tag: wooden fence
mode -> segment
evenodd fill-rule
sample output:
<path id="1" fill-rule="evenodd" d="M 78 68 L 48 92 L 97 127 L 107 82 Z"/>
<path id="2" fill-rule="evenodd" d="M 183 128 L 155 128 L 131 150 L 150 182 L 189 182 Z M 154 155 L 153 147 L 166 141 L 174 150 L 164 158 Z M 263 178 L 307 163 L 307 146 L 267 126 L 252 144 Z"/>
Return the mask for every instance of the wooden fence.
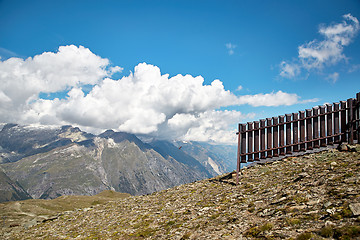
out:
<path id="1" fill-rule="evenodd" d="M 360 139 L 359 116 L 360 92 L 356 94 L 356 98 L 351 98 L 346 101 L 315 107 L 298 113 L 286 114 L 282 116 L 263 119 L 245 124 L 239 124 L 238 139 L 237 172 L 239 172 L 241 163 L 246 163 L 268 158 L 283 156 L 297 152 L 310 150 L 342 142 L 347 142 L 351 144 Z"/>

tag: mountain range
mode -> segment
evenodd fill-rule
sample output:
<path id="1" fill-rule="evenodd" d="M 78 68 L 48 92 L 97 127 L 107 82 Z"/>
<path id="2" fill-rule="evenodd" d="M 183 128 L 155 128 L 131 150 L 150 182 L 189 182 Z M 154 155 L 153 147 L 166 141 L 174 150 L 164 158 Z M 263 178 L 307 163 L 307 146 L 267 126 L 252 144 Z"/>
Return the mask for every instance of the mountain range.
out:
<path id="1" fill-rule="evenodd" d="M 52 199 L 64 195 L 95 195 L 105 190 L 109 190 L 136 195 L 143 195 L 232 171 L 235 167 L 236 146 L 219 146 L 206 143 L 177 141 L 153 140 L 146 142 L 141 140 L 133 134 L 108 130 L 98 135 L 91 134 L 83 131 L 76 127 L 68 126 L 57 127 L 10 124 L 2 124 L 0 130 L 0 202 L 33 198 L 40 199 Z"/>

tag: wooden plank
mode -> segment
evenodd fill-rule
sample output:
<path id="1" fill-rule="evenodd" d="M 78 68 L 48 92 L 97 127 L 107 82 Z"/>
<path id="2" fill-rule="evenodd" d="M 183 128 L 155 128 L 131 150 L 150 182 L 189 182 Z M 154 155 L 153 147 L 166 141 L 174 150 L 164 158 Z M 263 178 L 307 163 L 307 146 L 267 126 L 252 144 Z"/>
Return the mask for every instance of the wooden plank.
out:
<path id="1" fill-rule="evenodd" d="M 286 119 L 286 145 L 290 145 L 291 145 L 292 141 L 291 136 L 291 116 L 293 115 L 289 114 L 287 114 L 285 115 Z M 287 147 L 286 148 L 286 154 L 290 154 L 292 153 L 292 149 L 291 146 Z"/>
<path id="2" fill-rule="evenodd" d="M 279 148 L 280 152 L 279 155 L 285 155 L 285 151 L 284 146 L 285 146 L 284 137 L 284 116 L 279 116 L 279 125 L 280 123 L 279 128 Z"/>
<path id="3" fill-rule="evenodd" d="M 326 139 L 325 122 L 325 106 L 320 106 L 320 116 L 321 114 L 320 119 L 320 138 L 323 138 L 320 141 L 320 146 L 322 147 L 326 147 Z"/>
<path id="4" fill-rule="evenodd" d="M 325 116 L 327 116 L 327 133 L 326 131 L 327 136 L 328 136 L 327 140 L 327 144 L 329 145 L 333 145 L 334 139 L 333 141 L 333 137 L 329 137 L 333 135 L 332 120 L 333 119 L 332 114 L 333 116 L 332 110 L 332 106 L 331 104 L 327 104 L 326 109 L 327 109 L 327 113 L 329 113 Z"/>
<path id="5" fill-rule="evenodd" d="M 254 152 L 258 152 L 259 150 L 259 121 L 255 121 L 254 124 Z M 257 153 L 254 154 L 254 159 L 255 161 L 259 161 L 259 154 Z"/>
<path id="6" fill-rule="evenodd" d="M 353 117 L 353 99 L 349 99 L 347 100 L 348 110 L 348 126 L 349 136 L 348 143 L 350 144 L 354 144 L 354 137 L 353 122 L 354 118 Z"/>
<path id="7" fill-rule="evenodd" d="M 305 112 L 303 111 L 299 111 L 300 121 L 300 151 L 304 151 L 306 150 L 305 147 L 305 118 L 304 120 L 305 116 Z"/>
<path id="8" fill-rule="evenodd" d="M 333 104 L 334 112 L 334 135 L 339 134 L 340 130 L 339 128 L 340 124 L 340 120 L 339 115 L 340 104 L 339 103 L 335 103 Z M 339 143 L 340 141 L 340 140 L 339 136 L 335 136 L 334 139 L 334 143 Z"/>
<path id="9" fill-rule="evenodd" d="M 312 110 L 310 109 L 306 109 L 306 127 L 306 141 L 310 141 L 307 144 L 307 150 L 312 150 L 313 148 L 313 144 L 312 139 L 313 141 L 312 121 L 311 116 L 312 118 Z"/>
<path id="10" fill-rule="evenodd" d="M 315 107 L 311 110 L 313 110 L 313 139 L 315 139 L 313 142 L 313 148 L 319 148 L 319 140 L 316 140 L 317 139 L 319 138 L 319 119 L 318 115 L 319 111 L 319 108 Z"/>
<path id="11" fill-rule="evenodd" d="M 253 151 L 253 131 L 249 131 L 248 134 L 248 153 L 254 152 Z M 253 128 L 253 122 L 248 122 L 247 125 L 248 126 L 248 130 L 252 130 Z M 253 162 L 253 155 L 251 154 L 249 155 L 248 156 L 248 162 Z"/>
<path id="12" fill-rule="evenodd" d="M 299 124 L 299 115 L 300 114 L 296 113 L 291 114 L 293 115 L 293 144 L 294 144 L 293 149 L 294 152 L 298 152 L 299 150 L 299 145 L 296 144 L 299 142 L 298 126 Z"/>
<path id="13" fill-rule="evenodd" d="M 274 157 L 278 157 L 279 156 L 279 152 L 277 148 L 278 148 L 279 144 L 278 135 L 279 137 L 278 132 L 278 117 L 274 117 L 272 118 L 273 120 L 273 148 L 276 148 L 273 151 L 273 155 Z"/>
<path id="14" fill-rule="evenodd" d="M 261 119 L 260 122 L 260 147 L 261 151 L 264 151 L 260 153 L 261 156 L 260 157 L 261 159 L 265 159 L 266 157 L 265 150 L 264 152 L 265 148 L 266 148 L 265 141 L 265 119 Z"/>
<path id="15" fill-rule="evenodd" d="M 341 127 L 340 131 L 344 134 L 341 136 L 341 142 L 346 142 L 347 140 L 347 122 L 346 115 L 347 117 L 346 110 L 346 106 L 347 102 L 345 101 L 341 101 L 340 104 L 340 108 L 341 110 L 340 115 L 341 123 Z"/>
<path id="16" fill-rule="evenodd" d="M 272 120 L 271 118 L 267 118 L 266 120 L 267 130 L 266 128 L 267 132 L 267 149 L 272 149 Z M 267 158 L 272 158 L 272 150 L 268 150 L 270 151 L 267 151 Z"/>

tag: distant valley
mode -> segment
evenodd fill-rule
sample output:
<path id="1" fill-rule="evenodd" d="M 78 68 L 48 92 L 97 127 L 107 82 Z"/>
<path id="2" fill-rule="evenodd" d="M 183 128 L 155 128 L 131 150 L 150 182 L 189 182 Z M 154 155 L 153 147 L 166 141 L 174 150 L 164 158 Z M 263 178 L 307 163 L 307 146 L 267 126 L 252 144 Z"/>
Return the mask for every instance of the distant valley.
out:
<path id="1" fill-rule="evenodd" d="M 87 133 L 76 127 L 68 126 L 57 127 L 41 126 L 23 126 L 15 124 L 5 124 L 0 126 L 0 202 L 33 198 L 38 199 L 52 199 L 65 195 L 95 195 L 105 190 L 109 190 L 136 195 L 147 194 L 183 184 L 215 176 L 235 169 L 236 147 L 227 145 L 214 145 L 206 143 L 175 141 L 153 140 L 145 142 L 132 134 L 110 130 L 98 135 Z"/>

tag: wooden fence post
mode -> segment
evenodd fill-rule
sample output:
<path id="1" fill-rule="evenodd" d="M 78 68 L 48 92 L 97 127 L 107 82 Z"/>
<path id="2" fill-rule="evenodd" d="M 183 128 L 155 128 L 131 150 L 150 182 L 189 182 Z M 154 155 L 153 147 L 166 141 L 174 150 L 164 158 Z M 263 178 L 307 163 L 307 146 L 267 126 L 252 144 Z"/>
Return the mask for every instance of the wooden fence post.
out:
<path id="1" fill-rule="evenodd" d="M 240 160 L 240 155 L 241 151 L 240 147 L 241 143 L 240 128 L 240 123 L 238 126 L 238 142 L 237 157 L 237 161 L 236 178 L 236 183 L 238 186 L 239 178 L 239 173 L 241 165 Z"/>
<path id="2" fill-rule="evenodd" d="M 346 142 L 347 140 L 347 130 L 346 115 L 346 101 L 341 101 L 340 104 L 341 113 L 340 111 L 341 125 L 341 134 L 342 132 L 341 138 L 341 142 Z"/>
<path id="3" fill-rule="evenodd" d="M 246 154 L 246 124 L 241 124 L 240 128 L 241 134 L 241 155 L 242 153 L 241 159 L 241 163 L 245 163 L 247 162 L 246 159 L 246 155 L 243 154 Z"/>
<path id="4" fill-rule="evenodd" d="M 320 138 L 323 138 L 320 141 L 320 146 L 322 147 L 326 147 L 326 140 L 325 123 L 325 106 L 320 106 Z"/>
<path id="5" fill-rule="evenodd" d="M 356 125 L 357 137 L 358 145 L 360 141 L 360 92 L 356 94 L 357 105 L 356 106 L 357 110 L 357 114 L 355 118 L 357 120 Z"/>
<path id="6" fill-rule="evenodd" d="M 248 152 L 253 152 L 253 133 L 252 128 L 253 130 L 253 123 L 251 122 L 249 122 L 247 123 L 249 132 L 248 133 Z M 248 162 L 253 162 L 253 154 L 249 154 L 251 155 L 248 155 Z"/>
<path id="7" fill-rule="evenodd" d="M 298 121 L 299 117 L 298 113 L 294 113 L 292 114 L 293 116 L 293 145 L 294 143 L 293 150 L 294 152 L 298 152 L 299 150 L 299 145 L 296 144 L 299 142 L 298 127 Z"/>
<path id="8" fill-rule="evenodd" d="M 289 147 L 286 147 L 286 154 L 291 154 L 292 152 L 292 147 L 290 146 L 292 141 L 291 140 L 291 116 L 293 115 L 289 114 L 284 115 L 286 116 L 286 145 Z"/>
<path id="9" fill-rule="evenodd" d="M 278 138 L 279 134 L 278 136 L 278 117 L 274 117 L 272 118 L 273 120 L 273 148 L 274 146 L 273 155 L 274 157 L 278 157 L 279 156 L 279 152 L 277 148 L 278 148 L 279 144 L 277 143 L 279 143 Z"/>
<path id="10" fill-rule="evenodd" d="M 313 148 L 313 141 L 312 143 L 313 138 L 312 133 L 313 135 L 312 126 L 312 110 L 310 109 L 306 109 L 306 141 L 308 141 L 307 146 L 307 150 L 312 150 Z"/>
<path id="11" fill-rule="evenodd" d="M 265 119 L 267 120 L 267 149 L 271 149 L 272 147 L 272 119 L 270 118 Z M 267 151 L 267 158 L 272 158 L 272 150 L 268 150 L 270 151 Z"/>
<path id="12" fill-rule="evenodd" d="M 260 122 L 260 146 L 261 152 L 260 156 L 261 159 L 265 159 L 266 158 L 265 149 L 266 148 L 265 143 L 265 119 L 261 119 Z"/>
<path id="13" fill-rule="evenodd" d="M 327 107 L 327 138 L 328 136 L 327 140 L 327 144 L 329 145 L 333 145 L 333 137 L 328 137 L 333 135 L 332 122 L 332 106 L 333 105 L 329 104 L 325 107 Z"/>
<path id="14" fill-rule="evenodd" d="M 313 139 L 315 139 L 316 140 L 312 142 L 314 143 L 313 146 L 315 148 L 319 148 L 319 140 L 317 140 L 319 137 L 319 119 L 318 115 L 319 109 L 316 107 L 314 107 L 312 108 L 313 112 L 313 117 L 314 115 L 313 122 Z"/>
<path id="15" fill-rule="evenodd" d="M 348 142 L 349 144 L 353 144 L 354 143 L 353 139 L 354 141 L 353 123 L 353 99 L 349 99 L 347 100 L 348 106 L 348 123 L 349 137 Z"/>
<path id="16" fill-rule="evenodd" d="M 284 142 L 284 116 L 279 116 L 279 141 L 280 141 L 279 145 L 280 149 L 280 154 L 278 155 L 285 155 Z"/>
<path id="17" fill-rule="evenodd" d="M 334 106 L 334 135 L 336 135 L 340 133 L 339 128 L 340 124 L 339 123 L 339 103 L 335 103 L 333 104 Z M 334 143 L 339 143 L 339 138 L 340 140 L 339 136 L 335 136 L 334 139 Z"/>
<path id="18" fill-rule="evenodd" d="M 259 161 L 259 153 L 257 153 L 259 150 L 259 121 L 255 121 L 254 124 L 254 152 L 257 152 L 254 155 L 254 159 L 255 161 Z"/>
<path id="19" fill-rule="evenodd" d="M 299 111 L 300 119 L 300 151 L 305 151 L 305 112 L 303 111 Z"/>

